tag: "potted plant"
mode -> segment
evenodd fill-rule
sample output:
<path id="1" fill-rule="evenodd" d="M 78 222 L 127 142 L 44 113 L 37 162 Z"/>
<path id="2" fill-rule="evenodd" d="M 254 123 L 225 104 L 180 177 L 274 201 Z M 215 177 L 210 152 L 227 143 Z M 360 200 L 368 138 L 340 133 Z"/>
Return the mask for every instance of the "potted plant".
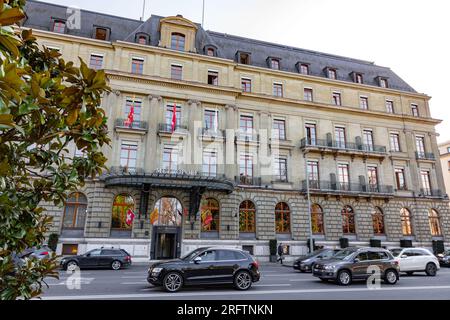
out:
<path id="1" fill-rule="evenodd" d="M 55 233 L 53 233 L 49 235 L 48 244 L 48 246 L 52 251 L 56 252 L 58 242 L 59 238 L 59 235 Z"/>
<path id="2" fill-rule="evenodd" d="M 277 262 L 277 241 L 276 239 L 272 239 L 270 240 L 269 241 L 270 258 L 270 262 Z"/>

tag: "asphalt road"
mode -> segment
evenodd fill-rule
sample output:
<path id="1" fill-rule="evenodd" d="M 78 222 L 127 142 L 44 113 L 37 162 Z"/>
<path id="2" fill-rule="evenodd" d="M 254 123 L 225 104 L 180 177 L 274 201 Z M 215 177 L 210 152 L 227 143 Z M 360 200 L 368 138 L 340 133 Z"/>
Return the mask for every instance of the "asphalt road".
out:
<path id="1" fill-rule="evenodd" d="M 411 276 L 401 275 L 399 282 L 393 286 L 382 284 L 380 289 L 368 289 L 365 282 L 354 283 L 348 287 L 342 287 L 332 283 L 323 283 L 310 274 L 303 274 L 288 267 L 270 264 L 260 266 L 261 274 L 261 281 L 255 283 L 251 289 L 244 292 L 238 291 L 229 286 L 193 287 L 184 288 L 178 293 L 167 293 L 160 288 L 147 284 L 146 275 L 147 266 L 140 265 L 117 271 L 107 270 L 82 270 L 80 282 L 73 281 L 73 277 L 64 271 L 60 271 L 60 279 L 47 279 L 50 288 L 44 290 L 43 300 L 86 299 L 100 300 L 115 299 L 123 300 L 128 299 L 137 300 L 141 299 L 150 300 L 242 300 L 288 300 L 331 299 L 336 300 L 357 299 L 361 300 L 392 299 L 428 299 L 433 300 L 450 299 L 450 268 L 441 268 L 436 277 L 429 277 L 422 273 L 418 273 Z"/>

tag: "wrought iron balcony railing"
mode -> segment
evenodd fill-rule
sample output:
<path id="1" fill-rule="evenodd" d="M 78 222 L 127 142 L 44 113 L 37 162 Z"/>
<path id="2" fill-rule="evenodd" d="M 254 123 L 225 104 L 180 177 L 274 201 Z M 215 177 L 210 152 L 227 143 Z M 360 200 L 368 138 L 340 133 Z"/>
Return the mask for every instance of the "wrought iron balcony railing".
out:
<path id="1" fill-rule="evenodd" d="M 260 138 L 259 134 L 251 132 L 249 132 L 237 131 L 235 137 L 236 141 L 255 142 L 259 142 L 259 138 Z"/>
<path id="2" fill-rule="evenodd" d="M 134 121 L 130 124 L 126 124 L 126 119 L 116 119 L 115 123 L 115 127 L 117 128 L 130 129 L 144 130 L 148 130 L 148 123 L 145 121 Z"/>
<path id="3" fill-rule="evenodd" d="M 420 152 L 416 151 L 415 153 L 416 155 L 416 159 L 429 160 L 436 160 L 434 153 Z"/>
<path id="4" fill-rule="evenodd" d="M 199 135 L 203 137 L 220 138 L 225 138 L 225 131 L 220 129 L 209 128 L 205 128 L 199 128 Z"/>
<path id="5" fill-rule="evenodd" d="M 315 191 L 322 191 L 345 192 L 361 193 L 380 194 L 393 194 L 394 192 L 393 186 L 376 184 L 376 185 L 371 184 L 349 183 L 345 183 L 329 181 L 319 180 L 309 180 L 309 189 Z M 302 190 L 306 192 L 307 186 L 307 181 L 303 179 L 302 184 Z"/>
<path id="6" fill-rule="evenodd" d="M 445 195 L 445 193 L 441 191 L 443 190 L 438 189 L 434 189 L 422 188 L 421 187 L 420 192 L 423 196 L 436 197 L 444 197 Z"/>
<path id="7" fill-rule="evenodd" d="M 158 127 L 158 131 L 161 132 L 168 133 L 172 133 L 172 124 L 163 123 L 159 123 Z M 177 124 L 174 129 L 174 132 L 179 131 L 184 131 L 188 130 L 188 126 L 187 125 L 183 125 Z"/>
<path id="8" fill-rule="evenodd" d="M 236 183 L 240 185 L 261 186 L 261 178 L 259 177 L 255 177 L 251 176 L 239 175 L 241 176 L 236 176 L 235 179 Z"/>
<path id="9" fill-rule="evenodd" d="M 330 148 L 334 149 L 352 151 L 357 151 L 369 153 L 386 153 L 386 147 L 384 146 L 377 145 L 359 144 L 351 142 L 342 142 L 333 140 L 321 139 L 314 139 L 302 138 L 300 146 L 301 148 L 312 147 Z"/>

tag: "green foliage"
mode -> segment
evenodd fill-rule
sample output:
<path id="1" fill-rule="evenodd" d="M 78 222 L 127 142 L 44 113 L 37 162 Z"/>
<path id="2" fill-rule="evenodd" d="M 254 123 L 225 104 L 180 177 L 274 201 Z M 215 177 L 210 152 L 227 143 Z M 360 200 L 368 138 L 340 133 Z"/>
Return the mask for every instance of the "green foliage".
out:
<path id="1" fill-rule="evenodd" d="M 277 241 L 276 239 L 272 239 L 270 240 L 269 241 L 269 245 L 270 255 L 277 255 Z"/>
<path id="2" fill-rule="evenodd" d="M 82 60 L 79 67 L 62 59 L 59 53 L 53 50 L 39 48 L 31 30 L 21 30 L 15 26 L 24 16 L 25 0 L 0 0 L 0 271 L 0 299 L 29 299 L 40 295 L 44 277 L 57 277 L 55 256 L 49 259 L 38 260 L 26 258 L 17 263 L 13 261 L 14 254 L 44 243 L 51 221 L 41 206 L 44 201 L 62 207 L 68 193 L 77 189 L 85 183 L 85 178 L 99 176 L 105 168 L 106 159 L 101 151 L 102 147 L 110 142 L 107 133 L 105 112 L 100 106 L 102 95 L 109 90 L 104 72 L 90 70 Z M 68 143 L 73 143 L 87 155 L 81 159 L 68 157 Z"/>
<path id="3" fill-rule="evenodd" d="M 56 251 L 59 238 L 59 235 L 55 233 L 53 233 L 49 235 L 48 242 L 48 246 L 51 250 Z"/>

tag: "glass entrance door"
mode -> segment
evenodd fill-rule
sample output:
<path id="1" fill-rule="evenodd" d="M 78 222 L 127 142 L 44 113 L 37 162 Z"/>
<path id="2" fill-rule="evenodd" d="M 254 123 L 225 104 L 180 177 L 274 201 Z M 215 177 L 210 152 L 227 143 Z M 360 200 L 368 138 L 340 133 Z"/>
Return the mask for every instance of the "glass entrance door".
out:
<path id="1" fill-rule="evenodd" d="M 173 259 L 177 256 L 175 255 L 176 249 L 176 234 L 162 233 L 158 235 L 156 253 L 156 259 Z"/>

